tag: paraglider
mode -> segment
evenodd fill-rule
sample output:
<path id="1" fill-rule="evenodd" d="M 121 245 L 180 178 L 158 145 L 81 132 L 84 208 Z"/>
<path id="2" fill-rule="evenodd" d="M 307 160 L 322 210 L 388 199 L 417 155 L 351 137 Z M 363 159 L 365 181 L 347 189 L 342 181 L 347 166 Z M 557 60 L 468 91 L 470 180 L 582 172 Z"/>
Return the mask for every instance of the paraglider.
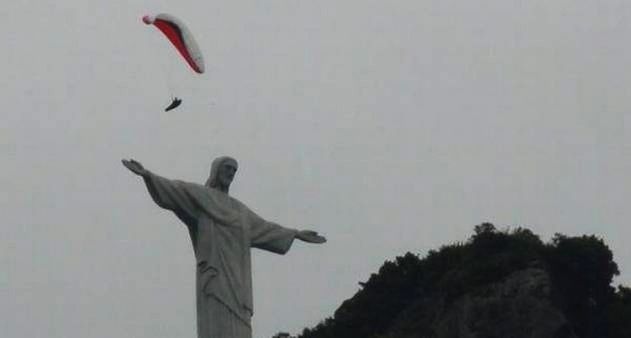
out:
<path id="1" fill-rule="evenodd" d="M 192 34 L 182 21 L 170 14 L 162 13 L 155 16 L 144 15 L 141 20 L 148 25 L 152 25 L 159 29 L 169 40 L 193 71 L 199 74 L 204 73 L 205 69 L 204 58 Z M 172 102 L 164 111 L 169 111 L 177 107 L 181 104 L 182 100 L 175 97 Z"/>

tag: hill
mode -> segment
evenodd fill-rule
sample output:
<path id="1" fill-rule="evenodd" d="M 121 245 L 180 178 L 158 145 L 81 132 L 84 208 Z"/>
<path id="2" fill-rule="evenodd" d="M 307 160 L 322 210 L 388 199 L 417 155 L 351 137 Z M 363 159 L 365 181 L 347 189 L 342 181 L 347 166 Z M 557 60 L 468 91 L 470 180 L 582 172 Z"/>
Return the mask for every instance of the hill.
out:
<path id="1" fill-rule="evenodd" d="M 333 315 L 312 328 L 305 328 L 298 338 L 447 338 L 455 337 L 498 338 L 514 337 L 597 338 L 631 338 L 631 289 L 623 286 L 612 287 L 612 280 L 619 272 L 612 253 L 603 240 L 593 235 L 573 237 L 558 234 L 547 244 L 527 228 L 499 231 L 493 224 L 485 223 L 475 227 L 474 233 L 466 242 L 447 245 L 429 252 L 424 258 L 409 252 L 385 264 L 365 282 L 360 283 L 361 289 L 338 308 Z"/>

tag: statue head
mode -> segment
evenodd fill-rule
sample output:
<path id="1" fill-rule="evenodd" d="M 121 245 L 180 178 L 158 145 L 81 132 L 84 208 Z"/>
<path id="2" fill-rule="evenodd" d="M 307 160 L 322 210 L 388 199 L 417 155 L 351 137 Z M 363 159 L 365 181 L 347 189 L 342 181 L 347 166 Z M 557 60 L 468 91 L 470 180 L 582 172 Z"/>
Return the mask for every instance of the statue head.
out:
<path id="1" fill-rule="evenodd" d="M 230 184 L 231 184 L 234 177 L 238 168 L 238 163 L 234 158 L 227 156 L 223 156 L 215 159 L 212 163 L 211 168 L 210 175 L 205 185 L 206 187 L 217 189 L 226 193 L 228 193 Z"/>

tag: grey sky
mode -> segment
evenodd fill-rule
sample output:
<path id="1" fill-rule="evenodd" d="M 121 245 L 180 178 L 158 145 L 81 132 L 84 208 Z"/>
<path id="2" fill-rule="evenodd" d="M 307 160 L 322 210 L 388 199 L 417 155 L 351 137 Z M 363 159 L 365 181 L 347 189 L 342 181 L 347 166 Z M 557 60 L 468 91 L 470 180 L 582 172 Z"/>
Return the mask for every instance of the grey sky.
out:
<path id="1" fill-rule="evenodd" d="M 229 153 L 241 163 L 231 193 L 266 218 L 291 227 L 312 227 L 327 235 L 329 242 L 320 248 L 297 242 L 285 257 L 257 251 L 254 256 L 255 337 L 265 338 L 280 330 L 295 332 L 332 314 L 385 260 L 410 250 L 422 254 L 443 244 L 467 239 L 474 225 L 488 220 L 499 226 L 527 226 L 547 240 L 555 233 L 601 235 L 610 246 L 622 273 L 615 283 L 631 284 L 630 217 L 631 173 L 631 82 L 628 69 L 631 52 L 631 4 L 627 1 L 512 0 L 464 1 L 435 0 L 395 1 L 260 1 L 254 2 L 170 1 L 10 1 L 0 7 L 0 39 L 3 43 L 0 90 L 4 98 L 0 128 L 0 185 L 0 335 L 4 337 L 195 337 L 194 262 L 187 232 L 175 217 L 152 203 L 142 183 L 120 164 L 120 158 L 132 157 L 163 176 L 204 183 L 213 157 Z M 170 12 L 188 23 L 206 57 L 207 73 L 200 77 L 190 72 L 156 30 L 141 23 L 141 15 Z M 171 114 L 161 111 L 169 102 L 169 84 L 185 102 Z"/>

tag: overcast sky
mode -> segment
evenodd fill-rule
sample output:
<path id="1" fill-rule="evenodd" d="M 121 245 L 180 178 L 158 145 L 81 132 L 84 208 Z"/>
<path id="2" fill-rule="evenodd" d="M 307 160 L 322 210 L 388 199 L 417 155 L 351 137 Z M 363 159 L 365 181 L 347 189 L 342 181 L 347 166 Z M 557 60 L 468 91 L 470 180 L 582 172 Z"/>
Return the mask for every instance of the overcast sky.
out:
<path id="1" fill-rule="evenodd" d="M 314 228 L 330 239 L 323 247 L 297 242 L 285 257 L 257 250 L 254 256 L 254 337 L 266 338 L 279 331 L 298 332 L 332 314 L 386 260 L 410 251 L 424 255 L 429 250 L 470 237 L 474 225 L 488 221 L 500 227 L 526 226 L 548 241 L 555 232 L 571 235 L 592 234 L 605 238 L 622 273 L 614 282 L 631 285 L 630 207 L 631 193 L 631 71 L 631 1 L 517 0 L 458 1 L 446 0 L 375 1 L 370 0 L 138 1 L 41 0 L 4 2 L 0 8 L 0 92 L 3 98 L 0 119 L 0 337 L 87 337 L 195 337 L 194 257 L 186 229 L 173 215 L 153 204 L 141 180 L 125 169 L 119 160 L 132 157 L 162 176 L 204 183 L 213 157 L 227 154 L 239 159 L 240 168 L 230 193 L 266 218 L 289 227 Z M 191 72 L 159 32 L 139 21 L 143 14 L 172 13 L 187 23 L 205 55 L 207 72 L 201 76 Z M 183 97 L 183 106 L 167 114 L 163 111 L 173 94 Z"/>

